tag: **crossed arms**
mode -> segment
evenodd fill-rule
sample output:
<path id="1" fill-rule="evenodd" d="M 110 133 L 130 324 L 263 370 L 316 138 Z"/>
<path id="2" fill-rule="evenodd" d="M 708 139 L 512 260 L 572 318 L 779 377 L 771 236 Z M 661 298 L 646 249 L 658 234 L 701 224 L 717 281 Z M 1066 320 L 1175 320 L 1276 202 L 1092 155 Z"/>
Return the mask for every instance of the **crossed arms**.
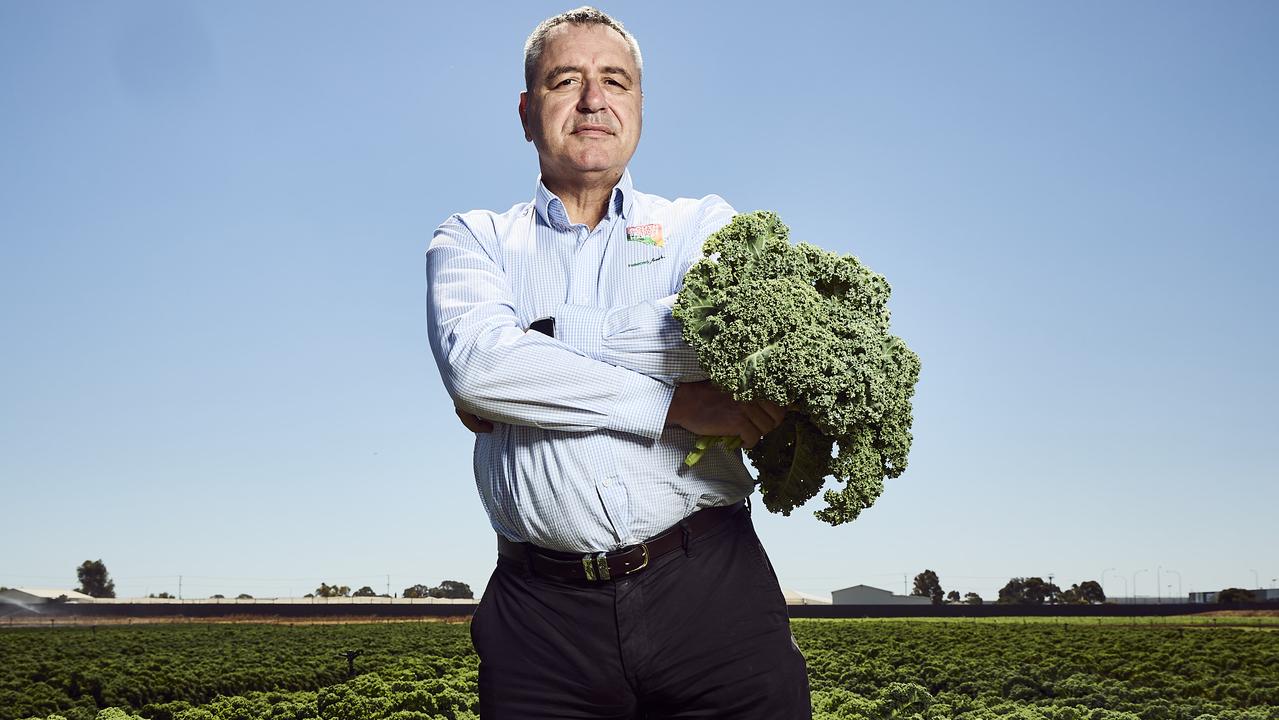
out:
<path id="1" fill-rule="evenodd" d="M 675 297 L 610 309 L 565 305 L 556 310 L 556 339 L 524 330 L 511 286 L 497 259 L 497 248 L 486 248 L 461 218 L 455 215 L 438 228 L 427 252 L 428 323 L 431 345 L 443 380 L 463 424 L 475 433 L 491 431 L 495 422 L 567 431 L 615 430 L 657 439 L 666 427 L 677 426 L 700 435 L 739 436 L 746 448 L 779 424 L 785 411 L 770 403 L 739 403 L 703 380 L 691 349 L 684 343 L 669 309 Z"/>

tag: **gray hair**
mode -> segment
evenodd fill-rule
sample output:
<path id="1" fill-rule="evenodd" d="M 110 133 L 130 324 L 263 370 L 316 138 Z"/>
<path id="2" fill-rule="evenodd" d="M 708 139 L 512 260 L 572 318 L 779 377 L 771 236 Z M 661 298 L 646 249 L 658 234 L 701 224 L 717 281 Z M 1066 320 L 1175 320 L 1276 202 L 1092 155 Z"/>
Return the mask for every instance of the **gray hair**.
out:
<path id="1" fill-rule="evenodd" d="M 642 75 L 643 65 L 641 52 L 637 40 L 615 19 L 594 7 L 584 6 L 567 11 L 542 21 L 532 32 L 525 43 L 524 58 L 524 69 L 526 89 L 531 90 L 533 86 L 533 75 L 545 47 L 547 37 L 552 29 L 564 23 L 583 25 L 603 25 L 617 31 L 628 44 L 639 74 Z"/>

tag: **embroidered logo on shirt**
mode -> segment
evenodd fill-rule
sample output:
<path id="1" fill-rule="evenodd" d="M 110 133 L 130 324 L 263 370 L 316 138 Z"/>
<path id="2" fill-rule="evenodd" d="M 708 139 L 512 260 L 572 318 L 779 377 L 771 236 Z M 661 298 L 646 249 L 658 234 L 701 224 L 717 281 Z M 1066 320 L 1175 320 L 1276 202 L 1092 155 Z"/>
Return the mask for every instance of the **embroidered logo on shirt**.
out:
<path id="1" fill-rule="evenodd" d="M 647 265 L 664 259 L 664 255 L 661 255 L 654 258 L 628 263 L 628 267 L 635 267 Z"/>
<path id="2" fill-rule="evenodd" d="M 660 223 L 648 224 L 628 227 L 626 228 L 627 240 L 631 242 L 637 242 L 654 246 L 660 248 L 664 248 L 664 240 Z"/>

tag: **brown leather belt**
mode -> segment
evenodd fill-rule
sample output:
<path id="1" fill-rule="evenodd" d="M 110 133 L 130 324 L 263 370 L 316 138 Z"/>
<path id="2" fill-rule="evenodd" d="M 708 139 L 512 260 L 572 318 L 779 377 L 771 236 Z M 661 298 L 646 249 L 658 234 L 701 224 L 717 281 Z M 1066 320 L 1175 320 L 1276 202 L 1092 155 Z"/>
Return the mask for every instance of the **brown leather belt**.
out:
<path id="1" fill-rule="evenodd" d="M 686 548 L 687 544 L 721 525 L 746 507 L 744 501 L 733 505 L 702 509 L 665 531 L 642 543 L 606 553 L 580 554 L 550 550 L 528 543 L 518 543 L 498 535 L 498 551 L 500 556 L 528 563 L 535 574 L 554 579 L 587 582 L 600 582 L 614 580 L 643 570 L 659 557 L 678 549 Z"/>

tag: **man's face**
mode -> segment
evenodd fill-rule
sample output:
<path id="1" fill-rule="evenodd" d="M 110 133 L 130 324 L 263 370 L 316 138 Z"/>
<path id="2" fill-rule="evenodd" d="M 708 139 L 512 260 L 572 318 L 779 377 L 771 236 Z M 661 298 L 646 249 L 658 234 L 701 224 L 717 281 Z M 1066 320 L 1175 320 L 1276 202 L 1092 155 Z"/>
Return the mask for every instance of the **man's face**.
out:
<path id="1" fill-rule="evenodd" d="M 565 23 L 556 27 L 549 33 L 543 53 L 534 71 L 532 88 L 520 95 L 520 114 L 526 137 L 538 150 L 543 175 L 558 181 L 593 180 L 612 181 L 619 177 L 635 151 L 641 132 L 642 106 L 639 72 L 627 43 L 619 33 L 605 25 L 580 25 Z"/>

